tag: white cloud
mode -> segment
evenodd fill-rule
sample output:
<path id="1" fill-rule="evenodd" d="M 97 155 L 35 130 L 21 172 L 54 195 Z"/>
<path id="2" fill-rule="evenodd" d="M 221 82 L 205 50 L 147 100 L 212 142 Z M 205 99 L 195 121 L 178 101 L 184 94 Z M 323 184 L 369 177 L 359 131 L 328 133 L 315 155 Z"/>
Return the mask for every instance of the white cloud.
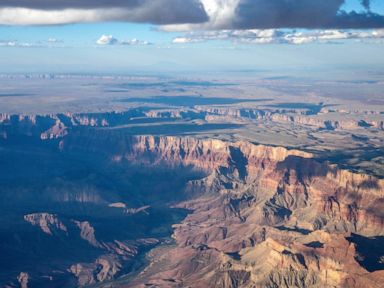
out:
<path id="1" fill-rule="evenodd" d="M 76 9 L 54 10 L 41 10 L 25 8 L 2 8 L 0 11 L 0 24 L 9 25 L 46 25 L 63 24 L 81 22 L 91 22 L 102 21 L 101 15 L 106 15 L 113 14 L 115 9 L 107 9 L 108 11 L 103 11 L 99 9 L 82 10 Z"/>
<path id="2" fill-rule="evenodd" d="M 134 38 L 130 40 L 124 40 L 119 42 L 119 44 L 124 45 L 150 45 L 152 44 L 148 41 L 142 41 L 135 38 Z"/>
<path id="3" fill-rule="evenodd" d="M 61 43 L 62 41 L 57 39 L 53 37 L 51 37 L 47 39 L 47 42 L 50 43 Z"/>
<path id="4" fill-rule="evenodd" d="M 119 42 L 118 41 L 118 40 L 111 35 L 103 35 L 95 42 L 99 45 L 113 45 Z"/>
<path id="5" fill-rule="evenodd" d="M 178 44 L 193 43 L 202 42 L 206 41 L 204 39 L 196 38 L 181 37 L 177 37 L 172 40 L 173 45 L 174 44 Z"/>
<path id="6" fill-rule="evenodd" d="M 232 26 L 233 22 L 236 17 L 236 10 L 241 0 L 200 0 L 209 18 L 209 21 L 200 23 L 190 24 L 179 24 L 163 25 L 160 29 L 164 31 L 171 32 L 177 32 L 198 30 L 202 30 L 207 29 L 207 30 L 218 29 L 224 29 L 225 27 Z"/>
<path id="7" fill-rule="evenodd" d="M 210 21 L 209 26 L 220 29 L 226 26 L 230 23 L 235 19 L 236 11 L 239 4 L 240 0 L 201 0 L 205 10 L 209 17 Z"/>
<path id="8" fill-rule="evenodd" d="M 0 47 L 63 47 L 60 45 L 64 42 L 55 38 L 48 38 L 47 40 L 43 41 L 28 42 L 24 42 L 17 40 L 1 40 L 0 38 Z"/>
<path id="9" fill-rule="evenodd" d="M 133 45 L 131 46 L 140 45 L 150 45 L 151 43 L 147 41 L 142 41 L 138 39 L 134 38 L 129 40 L 123 40 L 121 41 L 111 35 L 102 35 L 96 42 L 96 44 L 101 45 Z"/>
<path id="10" fill-rule="evenodd" d="M 38 47 L 42 46 L 41 44 L 37 43 L 20 42 L 15 40 L 0 40 L 0 47 Z"/>
<path id="11" fill-rule="evenodd" d="M 296 44 L 296 45 L 316 42 L 320 43 L 341 42 L 349 40 L 380 41 L 384 39 L 384 29 L 370 30 L 367 31 L 363 30 L 305 30 L 301 31 L 289 30 L 267 29 L 266 30 L 250 29 L 248 30 L 223 30 L 211 31 L 191 32 L 186 34 L 186 35 L 174 38 L 172 43 L 177 44 L 194 43 L 208 41 L 230 41 L 235 43 L 254 44 Z"/>

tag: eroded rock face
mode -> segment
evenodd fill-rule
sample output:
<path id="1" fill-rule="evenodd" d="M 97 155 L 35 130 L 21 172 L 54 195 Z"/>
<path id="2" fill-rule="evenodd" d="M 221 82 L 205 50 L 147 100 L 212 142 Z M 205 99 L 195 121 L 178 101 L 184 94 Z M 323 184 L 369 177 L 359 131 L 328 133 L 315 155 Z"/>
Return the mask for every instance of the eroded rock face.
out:
<path id="1" fill-rule="evenodd" d="M 255 171 L 259 169 L 259 164 L 266 166 L 267 163 L 272 162 L 276 163 L 283 160 L 288 156 L 299 156 L 305 158 L 313 156 L 309 153 L 296 150 L 288 150 L 282 147 L 272 147 L 261 145 L 254 145 L 248 142 L 242 142 L 230 143 L 215 139 L 207 140 L 199 140 L 194 138 L 141 136 L 133 136 L 120 133 L 117 134 L 110 130 L 91 132 L 83 136 L 79 133 L 73 133 L 61 141 L 61 147 L 63 151 L 84 151 L 107 154 L 112 160 L 117 161 L 126 160 L 144 164 L 163 164 L 171 166 L 183 165 L 203 169 L 211 172 L 219 168 L 227 168 L 233 173 L 247 173 L 252 176 L 249 172 Z"/>
<path id="2" fill-rule="evenodd" d="M 217 120 L 230 122 L 247 121 L 251 120 L 290 124 L 299 127 L 307 126 L 314 129 L 329 130 L 347 130 L 351 131 L 363 128 L 368 128 L 378 131 L 384 131 L 384 122 L 377 112 L 373 111 L 356 111 L 330 110 L 319 105 L 311 108 L 290 108 L 266 107 L 258 109 L 253 108 L 249 109 L 245 108 L 199 106 L 178 108 L 158 109 L 152 110 L 137 108 L 124 111 L 116 111 L 101 113 L 72 113 L 37 115 L 12 115 L 4 113 L 0 113 L 0 137 L 5 139 L 8 134 L 15 134 L 31 136 L 38 135 L 43 140 L 56 139 L 61 138 L 66 136 L 72 128 L 81 127 L 114 127 L 129 124 L 133 118 L 137 117 L 181 119 L 188 120 L 215 121 Z M 351 116 L 344 119 L 340 119 L 340 114 L 346 116 Z"/>
<path id="3" fill-rule="evenodd" d="M 231 143 L 213 139 L 203 140 L 192 138 L 140 136 L 133 136 L 107 129 L 68 132 L 59 143 L 59 150 L 64 153 L 73 151 L 105 156 L 113 163 L 125 162 L 139 164 L 144 167 L 162 165 L 175 167 L 188 166 L 204 171 L 207 177 L 189 182 L 185 190 L 188 200 L 174 205 L 192 211 L 183 222 L 175 225 L 173 237 L 177 246 L 167 248 L 153 258 L 149 267 L 128 284 L 121 284 L 127 287 L 149 285 L 164 287 L 380 287 L 384 280 L 384 270 L 374 268 L 368 270 L 364 265 L 364 255 L 359 253 L 358 245 L 348 240 L 352 234 L 370 237 L 384 236 L 384 182 L 371 176 L 349 172 L 328 164 L 316 162 L 309 153 L 277 147 L 271 147 L 244 142 Z M 94 229 L 87 220 L 74 222 L 80 231 L 80 237 L 93 247 L 102 249 L 104 254 L 93 262 L 75 263 L 69 267 L 69 271 L 76 276 L 79 285 L 88 285 L 112 279 L 121 272 L 125 260 L 137 254 L 137 246 L 123 241 L 98 242 Z M 54 214 L 41 213 L 25 215 L 25 220 L 50 235 L 67 231 L 66 227 Z M 123 202 L 113 202 L 111 208 L 125 209 L 127 215 L 145 211 L 149 206 L 128 210 Z M 77 120 L 82 125 L 97 125 L 91 118 Z"/>
<path id="4" fill-rule="evenodd" d="M 73 221 L 80 230 L 80 237 L 91 245 L 95 247 L 100 247 L 100 243 L 96 240 L 95 234 L 95 230 L 94 229 L 88 221 L 75 221 L 76 220 Z"/>
<path id="5" fill-rule="evenodd" d="M 58 272 L 59 274 L 70 273 L 76 278 L 76 282 L 78 286 L 84 286 L 98 283 L 113 279 L 117 275 L 122 271 L 127 263 L 131 263 L 135 257 L 139 254 L 141 249 L 147 249 L 144 247 L 153 247 L 161 242 L 157 239 L 151 238 L 131 240 L 115 240 L 106 242 L 97 240 L 94 227 L 87 221 L 72 220 L 68 221 L 64 224 L 57 215 L 46 213 L 36 213 L 24 215 L 24 220 L 37 227 L 41 230 L 40 233 L 48 234 L 51 238 L 57 241 L 72 242 L 78 239 L 86 244 L 75 243 L 83 247 L 91 246 L 101 253 L 95 260 L 88 262 L 74 263 L 65 271 Z M 28 272 L 23 272 L 18 275 L 17 280 L 21 287 L 25 288 L 29 287 L 30 277 Z M 55 276 L 43 276 L 44 280 L 53 281 Z M 45 284 L 38 284 L 32 281 L 31 287 L 38 287 Z M 72 287 L 71 284 L 64 280 L 63 287 Z M 52 282 L 53 286 L 58 282 Z M 77 247 L 72 248 L 77 250 Z"/>
<path id="6" fill-rule="evenodd" d="M 55 215 L 47 213 L 35 213 L 33 214 L 29 214 L 24 216 L 24 220 L 30 223 L 34 226 L 38 226 L 44 233 L 51 235 L 59 233 L 63 233 L 68 234 L 67 227 L 58 219 L 57 215 Z"/>
<path id="7" fill-rule="evenodd" d="M 278 147 L 259 146 L 244 142 L 230 143 L 217 140 L 199 140 L 187 138 L 142 136 L 125 138 L 126 146 L 119 146 L 111 155 L 112 159 L 135 161 L 139 160 L 150 164 L 189 165 L 211 172 L 204 180 L 191 181 L 187 187 L 192 199 L 176 206 L 194 211 L 181 224 L 175 225 L 174 237 L 178 245 L 154 260 L 154 264 L 131 285 L 143 283 L 169 287 L 359 287 L 364 283 L 365 287 L 380 287 L 383 280 L 383 271 L 368 272 L 357 260 L 356 246 L 345 239 L 353 233 L 370 237 L 384 234 L 384 182 L 371 176 L 340 170 L 325 163 L 317 163 L 310 154 Z M 91 147 L 96 154 L 102 147 L 96 144 Z M 75 149 L 69 140 L 63 147 Z"/>
<path id="8" fill-rule="evenodd" d="M 111 280 L 121 269 L 122 265 L 121 261 L 119 258 L 112 255 L 103 255 L 97 259 L 94 263 L 80 263 L 72 265 L 69 270 L 78 280 L 78 286 L 85 286 L 90 285 L 107 280 Z"/>

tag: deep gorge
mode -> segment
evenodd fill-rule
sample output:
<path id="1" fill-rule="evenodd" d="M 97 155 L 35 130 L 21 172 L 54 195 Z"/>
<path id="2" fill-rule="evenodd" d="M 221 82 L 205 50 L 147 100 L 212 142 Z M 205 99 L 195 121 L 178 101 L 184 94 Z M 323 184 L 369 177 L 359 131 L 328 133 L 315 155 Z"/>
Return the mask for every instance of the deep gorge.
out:
<path id="1" fill-rule="evenodd" d="M 76 285 L 93 285 L 118 278 L 129 273 L 140 253 L 156 247 L 154 255 L 148 258 L 149 266 L 128 282 L 116 281 L 116 287 L 140 287 L 144 285 L 179 287 L 290 287 L 331 287 L 341 285 L 379 287 L 383 276 L 379 257 L 365 268 L 364 251 L 352 237 L 380 240 L 384 233 L 384 181 L 372 176 L 350 172 L 324 162 L 319 164 L 309 153 L 278 147 L 258 145 L 243 141 L 231 142 L 214 139 L 198 139 L 194 137 L 137 135 L 126 133 L 124 129 L 111 129 L 100 127 L 74 127 L 63 133 L 56 129 L 53 137 L 41 137 L 50 127 L 27 121 L 27 125 L 3 124 L 4 136 L 0 143 L 1 166 L 7 168 L 2 171 L 0 178 L 2 198 L 2 253 L 0 281 L 14 287 L 28 279 L 29 287 L 72 287 Z M 38 261 L 44 261 L 45 265 L 36 265 Z M 36 239 L 29 244 L 27 239 Z"/>

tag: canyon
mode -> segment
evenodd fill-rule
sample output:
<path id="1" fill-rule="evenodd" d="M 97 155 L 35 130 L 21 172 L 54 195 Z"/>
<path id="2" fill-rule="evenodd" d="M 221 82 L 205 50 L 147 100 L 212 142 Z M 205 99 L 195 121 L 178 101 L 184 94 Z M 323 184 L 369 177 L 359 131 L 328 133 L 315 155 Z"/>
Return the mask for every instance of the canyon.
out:
<path id="1" fill-rule="evenodd" d="M 214 136 L 217 127 L 209 127 L 209 136 L 195 132 L 190 135 L 154 129 L 155 133 L 143 133 L 152 119 L 159 124 L 161 119 L 184 118 L 194 121 L 231 116 L 242 122 L 246 116 L 264 121 L 287 121 L 303 125 L 308 116 L 306 111 L 292 118 L 262 112 L 196 107 L 192 110 L 131 109 L 119 112 L 24 115 L 0 114 L 0 166 L 5 167 L 0 176 L 2 197 L 1 260 L 0 285 L 7 287 L 290 287 L 380 287 L 384 280 L 384 180 L 371 174 L 344 169 L 333 163 L 319 160 L 313 151 L 254 143 L 248 139 L 232 140 Z M 328 124 L 321 122 L 305 123 L 320 129 L 338 130 L 373 129 L 379 134 L 383 128 L 380 115 L 372 114 L 376 122 L 361 119 Z M 200 130 L 207 124 L 193 122 Z"/>

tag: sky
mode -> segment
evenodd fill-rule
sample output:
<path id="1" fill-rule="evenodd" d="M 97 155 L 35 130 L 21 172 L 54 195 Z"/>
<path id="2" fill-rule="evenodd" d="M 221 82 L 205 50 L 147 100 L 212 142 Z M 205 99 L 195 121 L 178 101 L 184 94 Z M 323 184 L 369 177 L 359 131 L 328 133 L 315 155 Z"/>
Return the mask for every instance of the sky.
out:
<path id="1" fill-rule="evenodd" d="M 383 47 L 384 43 L 384 1 L 380 0 L 185 0 L 58 0 L 54 1 L 40 0 L 2 0 L 0 4 L 0 73 L 121 73 L 175 71 L 200 71 L 284 69 L 330 69 L 334 68 L 353 69 L 384 69 Z"/>

